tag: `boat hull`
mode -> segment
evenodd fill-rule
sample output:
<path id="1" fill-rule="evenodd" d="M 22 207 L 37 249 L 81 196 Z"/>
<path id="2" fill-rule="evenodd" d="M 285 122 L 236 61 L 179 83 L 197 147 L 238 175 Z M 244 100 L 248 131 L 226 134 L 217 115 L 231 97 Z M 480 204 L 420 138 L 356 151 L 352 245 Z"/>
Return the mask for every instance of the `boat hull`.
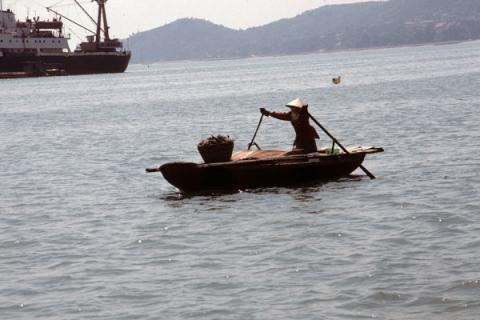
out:
<path id="1" fill-rule="evenodd" d="M 42 73 L 48 69 L 59 68 L 63 69 L 65 64 L 65 55 L 63 54 L 43 56 L 40 56 L 32 54 L 23 54 L 20 53 L 16 54 L 5 54 L 4 56 L 0 56 L 0 73 L 15 72 L 21 72 L 34 74 L 35 73 Z"/>
<path id="2" fill-rule="evenodd" d="M 43 55 L 27 54 L 13 54 L 0 56 L 0 74 L 7 73 L 21 72 L 31 76 L 66 75 L 80 75 L 91 74 L 114 73 L 124 73 L 128 66 L 132 54 L 126 52 L 112 53 L 99 53 L 68 53 Z"/>
<path id="3" fill-rule="evenodd" d="M 276 159 L 234 161 L 216 164 L 205 164 L 183 163 L 179 162 L 166 164 L 160 167 L 160 171 L 168 182 L 182 191 L 187 192 L 194 192 L 212 190 L 236 190 L 266 187 L 299 185 L 334 179 L 347 176 L 360 166 L 365 158 L 366 153 L 357 153 L 355 154 L 344 154 L 327 156 L 309 155 L 276 158 Z"/>
<path id="4" fill-rule="evenodd" d="M 66 56 L 65 62 L 65 66 L 64 66 L 66 74 L 71 75 L 93 74 L 110 73 L 123 73 L 127 69 L 131 56 L 129 53 L 101 54 L 102 53 L 85 54 L 79 53 L 81 54 L 70 54 Z"/>

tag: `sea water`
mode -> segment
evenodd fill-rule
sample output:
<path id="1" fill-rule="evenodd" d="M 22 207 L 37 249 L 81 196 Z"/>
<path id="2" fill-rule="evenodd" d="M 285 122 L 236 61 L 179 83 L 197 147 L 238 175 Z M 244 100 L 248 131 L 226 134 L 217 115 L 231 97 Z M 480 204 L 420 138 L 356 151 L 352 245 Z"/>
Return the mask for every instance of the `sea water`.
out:
<path id="1" fill-rule="evenodd" d="M 152 65 L 133 65 L 123 74 L 0 80 L 0 319 L 332 319 L 480 319 L 480 42 L 459 44 L 225 61 L 160 63 Z M 260 106 L 273 111 L 286 111 L 284 104 L 298 96 L 308 101 L 311 113 L 343 144 L 385 147 L 385 153 L 368 156 L 364 164 L 378 179 L 370 181 L 361 171 L 337 181 L 298 188 L 274 188 L 192 196 L 182 195 L 158 174 L 146 174 L 144 169 L 173 161 L 202 161 L 195 147 L 201 139 L 218 134 L 233 136 L 237 150 L 245 149 L 258 124 Z M 256 140 L 263 149 L 290 149 L 295 135 L 289 123 L 265 117 Z M 342 75 L 342 84 L 333 86 L 331 78 Z M 320 131 L 322 147 L 332 144 Z"/>

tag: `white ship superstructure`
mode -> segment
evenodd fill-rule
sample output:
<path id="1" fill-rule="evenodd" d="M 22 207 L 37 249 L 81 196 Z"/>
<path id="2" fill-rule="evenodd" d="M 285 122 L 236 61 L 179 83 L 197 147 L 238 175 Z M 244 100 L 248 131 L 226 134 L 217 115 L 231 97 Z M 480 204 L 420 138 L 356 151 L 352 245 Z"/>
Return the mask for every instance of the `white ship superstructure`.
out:
<path id="1" fill-rule="evenodd" d="M 40 55 L 46 53 L 65 53 L 70 52 L 68 42 L 69 38 L 63 35 L 63 24 L 60 20 L 54 19 L 50 21 L 42 21 L 38 18 L 28 19 L 22 22 L 17 20 L 13 12 L 9 10 L 2 11 L 0 13 L 0 49 L 3 55 L 10 53 L 28 53 Z"/>

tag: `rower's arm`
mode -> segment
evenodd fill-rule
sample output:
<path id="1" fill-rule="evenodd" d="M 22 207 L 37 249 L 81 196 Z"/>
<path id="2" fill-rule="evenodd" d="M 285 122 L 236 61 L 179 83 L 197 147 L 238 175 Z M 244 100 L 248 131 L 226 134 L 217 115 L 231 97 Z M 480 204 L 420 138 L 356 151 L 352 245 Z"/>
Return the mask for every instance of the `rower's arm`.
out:
<path id="1" fill-rule="evenodd" d="M 285 112 L 287 113 L 279 112 L 269 112 L 269 116 L 270 116 L 277 119 L 285 121 L 291 121 L 291 112 Z"/>

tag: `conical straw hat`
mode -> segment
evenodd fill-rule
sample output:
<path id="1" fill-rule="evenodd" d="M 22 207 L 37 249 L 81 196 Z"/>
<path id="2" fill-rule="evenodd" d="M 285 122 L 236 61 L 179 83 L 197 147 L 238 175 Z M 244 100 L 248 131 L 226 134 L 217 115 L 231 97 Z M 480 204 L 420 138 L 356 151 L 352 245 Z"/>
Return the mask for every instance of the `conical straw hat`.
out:
<path id="1" fill-rule="evenodd" d="M 294 108 L 302 108 L 306 106 L 308 106 L 308 104 L 299 98 L 297 98 L 286 104 L 287 107 Z"/>

